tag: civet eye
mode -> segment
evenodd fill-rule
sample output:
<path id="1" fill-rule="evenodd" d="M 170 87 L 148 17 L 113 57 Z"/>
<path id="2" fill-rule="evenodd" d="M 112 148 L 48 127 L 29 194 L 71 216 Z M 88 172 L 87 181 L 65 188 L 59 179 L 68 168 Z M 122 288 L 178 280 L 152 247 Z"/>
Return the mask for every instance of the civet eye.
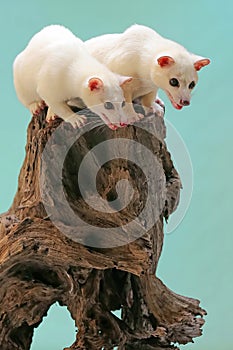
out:
<path id="1" fill-rule="evenodd" d="M 126 102 L 124 100 L 122 103 L 122 109 L 126 104 Z"/>
<path id="2" fill-rule="evenodd" d="M 195 86 L 195 82 L 193 80 L 189 85 L 189 89 L 193 89 Z"/>
<path id="3" fill-rule="evenodd" d="M 105 109 L 111 110 L 109 109 L 114 109 L 114 105 L 110 102 L 105 102 L 104 105 Z"/>
<path id="4" fill-rule="evenodd" d="M 171 86 L 175 87 L 179 87 L 180 86 L 179 82 L 176 78 L 172 78 L 172 80 L 171 78 L 169 82 Z"/>

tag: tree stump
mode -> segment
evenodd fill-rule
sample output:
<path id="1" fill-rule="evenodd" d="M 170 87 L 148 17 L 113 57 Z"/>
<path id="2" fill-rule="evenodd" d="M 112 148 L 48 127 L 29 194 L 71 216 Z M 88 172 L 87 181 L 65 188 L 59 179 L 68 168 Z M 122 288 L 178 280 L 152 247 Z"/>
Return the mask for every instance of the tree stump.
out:
<path id="1" fill-rule="evenodd" d="M 56 302 L 67 307 L 78 329 L 75 343 L 65 349 L 96 350 L 103 349 L 108 350 L 116 348 L 120 350 L 178 349 L 176 345 L 192 342 L 194 337 L 200 336 L 205 311 L 200 308 L 198 300 L 178 295 L 168 289 L 155 274 L 163 243 L 163 222 L 178 206 L 181 183 L 178 174 L 174 167 L 165 143 L 166 131 L 163 118 L 153 115 L 142 120 L 143 128 L 136 124 L 113 131 L 92 118 L 90 123 L 92 127 L 75 131 L 70 124 L 57 119 L 49 126 L 45 121 L 46 110 L 38 116 L 33 116 L 28 128 L 26 155 L 18 180 L 18 189 L 11 207 L 8 212 L 1 215 L 0 232 L 0 276 L 1 280 L 0 295 L 0 338 L 1 350 L 30 350 L 34 328 L 40 324 L 52 304 Z M 107 141 L 111 142 L 90 157 L 86 157 L 95 146 Z M 82 173 L 83 191 L 79 185 L 77 175 L 84 158 L 86 162 Z M 94 168 L 98 168 L 96 175 L 96 192 L 92 185 Z M 130 149 L 136 149 L 133 142 L 143 146 L 132 155 Z M 121 309 L 121 319 L 115 316 L 114 311 Z M 148 204 L 147 199 L 150 194 L 152 202 Z M 150 155 L 145 153 L 145 149 L 150 150 Z M 146 207 L 147 213 L 140 215 Z M 107 154 L 112 147 L 113 153 Z M 121 157 L 122 150 L 126 153 Z"/>

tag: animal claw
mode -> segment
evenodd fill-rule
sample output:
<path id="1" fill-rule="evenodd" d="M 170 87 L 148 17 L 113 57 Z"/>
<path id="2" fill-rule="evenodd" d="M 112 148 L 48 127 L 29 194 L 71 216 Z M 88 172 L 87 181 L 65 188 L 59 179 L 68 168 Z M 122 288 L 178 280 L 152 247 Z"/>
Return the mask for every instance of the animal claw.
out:
<path id="1" fill-rule="evenodd" d="M 32 114 L 33 115 L 39 116 L 42 110 L 46 107 L 47 107 L 46 103 L 45 102 L 41 100 L 42 101 L 37 101 L 30 104 L 29 107 L 30 111 Z"/>

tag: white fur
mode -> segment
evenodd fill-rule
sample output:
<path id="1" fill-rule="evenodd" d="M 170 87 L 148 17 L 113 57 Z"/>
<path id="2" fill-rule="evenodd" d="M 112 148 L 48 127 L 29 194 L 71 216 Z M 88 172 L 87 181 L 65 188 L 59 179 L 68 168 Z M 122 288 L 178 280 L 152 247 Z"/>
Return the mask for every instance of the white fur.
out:
<path id="1" fill-rule="evenodd" d="M 184 47 L 173 41 L 164 38 L 150 28 L 140 25 L 133 25 L 124 32 L 120 34 L 108 34 L 93 38 L 85 42 L 86 47 L 90 53 L 114 72 L 125 75 L 129 75 L 135 78 L 132 83 L 124 87 L 126 100 L 128 103 L 138 97 L 142 97 L 142 103 L 145 107 L 159 109 L 153 102 L 156 98 L 158 89 L 161 88 L 166 92 L 174 107 L 180 110 L 183 106 L 183 100 L 186 104 L 190 103 L 191 95 L 191 90 L 188 85 L 193 81 L 197 82 L 198 78 L 194 63 L 198 61 L 202 61 L 203 65 L 207 65 L 210 61 L 201 57 L 188 52 Z M 158 63 L 157 59 L 162 56 L 169 56 L 173 58 L 176 63 L 161 67 Z M 169 80 L 176 77 L 179 81 L 181 87 L 174 87 L 170 85 Z"/>
<path id="2" fill-rule="evenodd" d="M 13 68 L 15 89 L 19 100 L 33 113 L 37 113 L 40 108 L 43 108 L 43 101 L 48 105 L 47 121 L 54 119 L 56 115 L 67 121 L 73 121 L 73 113 L 67 103 L 67 101 L 81 98 L 85 105 L 100 116 L 109 126 L 114 125 L 119 125 L 120 122 L 125 122 L 127 118 L 122 108 L 122 103 L 124 100 L 123 92 L 120 86 L 129 80 L 129 77 L 122 77 L 113 73 L 88 53 L 82 41 L 74 35 L 65 27 L 58 25 L 51 25 L 43 29 L 32 37 L 26 48 L 17 56 L 14 62 Z M 103 83 L 101 87 L 94 89 L 90 88 L 89 83 L 91 78 L 96 78 Z M 77 124 L 79 126 L 83 123 L 85 118 L 76 116 L 73 125 Z M 107 101 L 113 103 L 115 109 L 106 109 L 103 104 Z"/>

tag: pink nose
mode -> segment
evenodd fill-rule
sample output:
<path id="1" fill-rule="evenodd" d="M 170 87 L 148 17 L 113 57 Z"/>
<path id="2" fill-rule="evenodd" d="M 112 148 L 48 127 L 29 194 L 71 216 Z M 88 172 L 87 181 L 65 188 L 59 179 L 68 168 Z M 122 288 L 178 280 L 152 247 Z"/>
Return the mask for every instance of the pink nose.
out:
<path id="1" fill-rule="evenodd" d="M 180 103 L 180 105 L 185 106 L 186 106 L 190 105 L 190 101 L 186 100 L 182 100 L 181 98 Z"/>

